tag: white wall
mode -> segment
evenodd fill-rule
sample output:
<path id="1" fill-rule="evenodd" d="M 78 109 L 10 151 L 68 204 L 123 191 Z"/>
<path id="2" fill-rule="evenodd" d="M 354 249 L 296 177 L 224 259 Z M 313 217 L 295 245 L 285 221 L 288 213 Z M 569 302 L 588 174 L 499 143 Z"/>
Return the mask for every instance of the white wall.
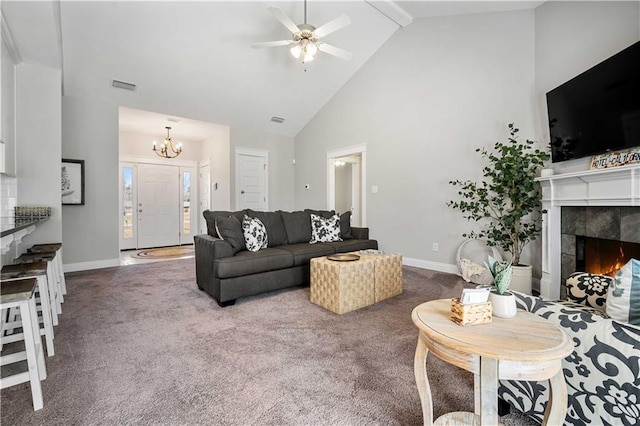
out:
<path id="1" fill-rule="evenodd" d="M 269 151 L 269 211 L 281 210 L 290 211 L 294 209 L 294 166 L 291 162 L 294 158 L 294 138 L 286 136 L 263 133 L 241 128 L 231 128 L 231 189 L 231 206 L 235 210 L 235 159 L 235 148 L 239 147 L 261 149 Z M 326 168 L 326 156 L 324 162 Z"/>
<path id="2" fill-rule="evenodd" d="M 64 242 L 62 232 L 61 195 L 60 181 L 61 177 L 61 70 L 30 64 L 22 63 L 16 66 L 16 145 L 17 203 L 24 206 L 52 206 L 52 217 L 37 227 L 35 231 L 24 239 L 22 246 L 26 247 L 39 243 Z"/>
<path id="3" fill-rule="evenodd" d="M 545 144 L 549 143 L 548 119 L 546 101 L 546 93 L 636 42 L 640 40 L 640 2 L 626 1 L 572 2 L 554 2 L 545 3 L 536 9 L 535 33 L 536 83 L 536 91 L 540 121 L 540 126 L 543 131 L 542 139 Z M 558 173 L 589 169 L 589 158 L 552 164 L 552 168 Z"/>
<path id="4" fill-rule="evenodd" d="M 367 144 L 367 186 L 378 185 L 379 193 L 367 196 L 367 223 L 372 237 L 378 239 L 382 250 L 402 253 L 407 258 L 422 260 L 422 266 L 445 266 L 454 264 L 457 247 L 464 240 L 461 234 L 475 227 L 446 205 L 458 192 L 447 183 L 452 179 L 480 178 L 483 164 L 475 149 L 506 138 L 508 123 L 514 122 L 520 127 L 522 137 L 536 138 L 534 86 L 534 10 L 513 12 L 417 19 L 408 27 L 398 30 L 297 136 L 295 142 L 295 174 L 296 208 L 318 208 L 326 206 L 326 151 L 361 144 Z M 433 241 L 439 243 L 439 253 L 431 250 Z M 310 190 L 303 189 L 308 182 Z"/>
<path id="5" fill-rule="evenodd" d="M 62 99 L 62 125 L 63 139 L 62 154 L 64 158 L 85 160 L 85 206 L 64 206 L 62 227 L 64 248 L 64 261 L 66 270 L 88 269 L 119 264 L 119 237 L 118 148 L 118 106 L 65 95 Z M 58 178 L 55 183 L 60 193 Z"/>
<path id="6" fill-rule="evenodd" d="M 211 210 L 231 210 L 231 195 L 232 181 L 231 177 L 230 130 L 229 126 L 220 125 L 215 133 L 203 141 L 202 149 L 203 153 L 202 158 L 210 162 L 210 173 L 211 179 L 210 202 Z"/>
<path id="7" fill-rule="evenodd" d="M 158 148 L 163 142 L 165 138 L 152 135 L 125 131 L 119 131 L 119 157 L 132 157 L 152 159 L 170 164 L 172 159 L 163 159 L 152 151 L 153 141 L 157 141 Z M 183 151 L 177 159 L 184 161 L 200 161 L 202 158 L 202 142 L 183 139 L 174 138 L 174 144 L 182 143 Z"/>

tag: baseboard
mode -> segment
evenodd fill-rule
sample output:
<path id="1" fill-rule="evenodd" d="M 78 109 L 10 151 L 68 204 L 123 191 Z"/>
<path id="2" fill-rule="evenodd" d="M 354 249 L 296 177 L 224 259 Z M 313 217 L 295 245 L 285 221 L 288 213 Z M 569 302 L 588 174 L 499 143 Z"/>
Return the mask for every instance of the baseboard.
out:
<path id="1" fill-rule="evenodd" d="M 70 272 L 82 271 L 95 269 L 99 269 L 117 266 L 120 266 L 120 258 L 114 259 L 109 259 L 97 261 L 83 262 L 75 263 L 63 264 L 63 268 L 65 273 Z"/>
<path id="2" fill-rule="evenodd" d="M 435 262 L 419 259 L 403 257 L 403 265 L 409 266 L 432 270 L 459 275 L 460 275 L 457 266 L 453 264 L 448 264 L 439 262 Z"/>

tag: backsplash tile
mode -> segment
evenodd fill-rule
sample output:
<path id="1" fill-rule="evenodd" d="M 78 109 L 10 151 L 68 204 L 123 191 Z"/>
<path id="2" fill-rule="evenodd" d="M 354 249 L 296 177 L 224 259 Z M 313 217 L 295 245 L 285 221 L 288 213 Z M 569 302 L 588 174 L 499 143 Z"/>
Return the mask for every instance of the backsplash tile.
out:
<path id="1" fill-rule="evenodd" d="M 12 176 L 0 175 L 0 196 L 1 200 L 0 207 L 0 216 L 5 217 L 13 216 L 14 207 L 17 205 L 17 178 Z"/>

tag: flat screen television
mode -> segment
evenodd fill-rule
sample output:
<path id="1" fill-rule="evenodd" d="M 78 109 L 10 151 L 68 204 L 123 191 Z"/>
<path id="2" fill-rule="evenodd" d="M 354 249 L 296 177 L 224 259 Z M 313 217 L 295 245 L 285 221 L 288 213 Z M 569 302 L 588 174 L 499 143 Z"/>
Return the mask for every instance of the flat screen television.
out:
<path id="1" fill-rule="evenodd" d="M 547 100 L 551 145 L 552 161 L 557 162 L 586 157 L 607 152 L 640 146 L 640 41 L 620 52 L 547 93 Z"/>

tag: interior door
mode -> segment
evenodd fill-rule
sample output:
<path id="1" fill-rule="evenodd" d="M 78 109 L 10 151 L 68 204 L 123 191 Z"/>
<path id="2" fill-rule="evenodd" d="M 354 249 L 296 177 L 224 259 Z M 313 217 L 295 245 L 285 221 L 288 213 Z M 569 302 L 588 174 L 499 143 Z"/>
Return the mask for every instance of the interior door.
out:
<path id="1" fill-rule="evenodd" d="M 237 154 L 236 161 L 236 177 L 239 183 L 239 193 L 236 197 L 238 210 L 247 209 L 251 209 L 259 211 L 267 211 L 267 202 L 266 185 L 267 161 L 265 157 L 242 154 Z"/>
<path id="2" fill-rule="evenodd" d="M 138 248 L 144 248 L 180 245 L 180 202 L 179 198 L 180 192 L 180 177 L 178 167 L 173 166 L 146 164 L 138 164 Z"/>
<path id="3" fill-rule="evenodd" d="M 206 234 L 207 232 L 206 220 L 204 218 L 202 213 L 206 210 L 210 209 L 210 201 L 211 197 L 210 192 L 211 191 L 210 184 L 210 165 L 199 166 L 199 202 L 200 206 L 198 215 L 199 221 L 198 221 L 200 230 L 198 231 L 202 234 Z"/>

